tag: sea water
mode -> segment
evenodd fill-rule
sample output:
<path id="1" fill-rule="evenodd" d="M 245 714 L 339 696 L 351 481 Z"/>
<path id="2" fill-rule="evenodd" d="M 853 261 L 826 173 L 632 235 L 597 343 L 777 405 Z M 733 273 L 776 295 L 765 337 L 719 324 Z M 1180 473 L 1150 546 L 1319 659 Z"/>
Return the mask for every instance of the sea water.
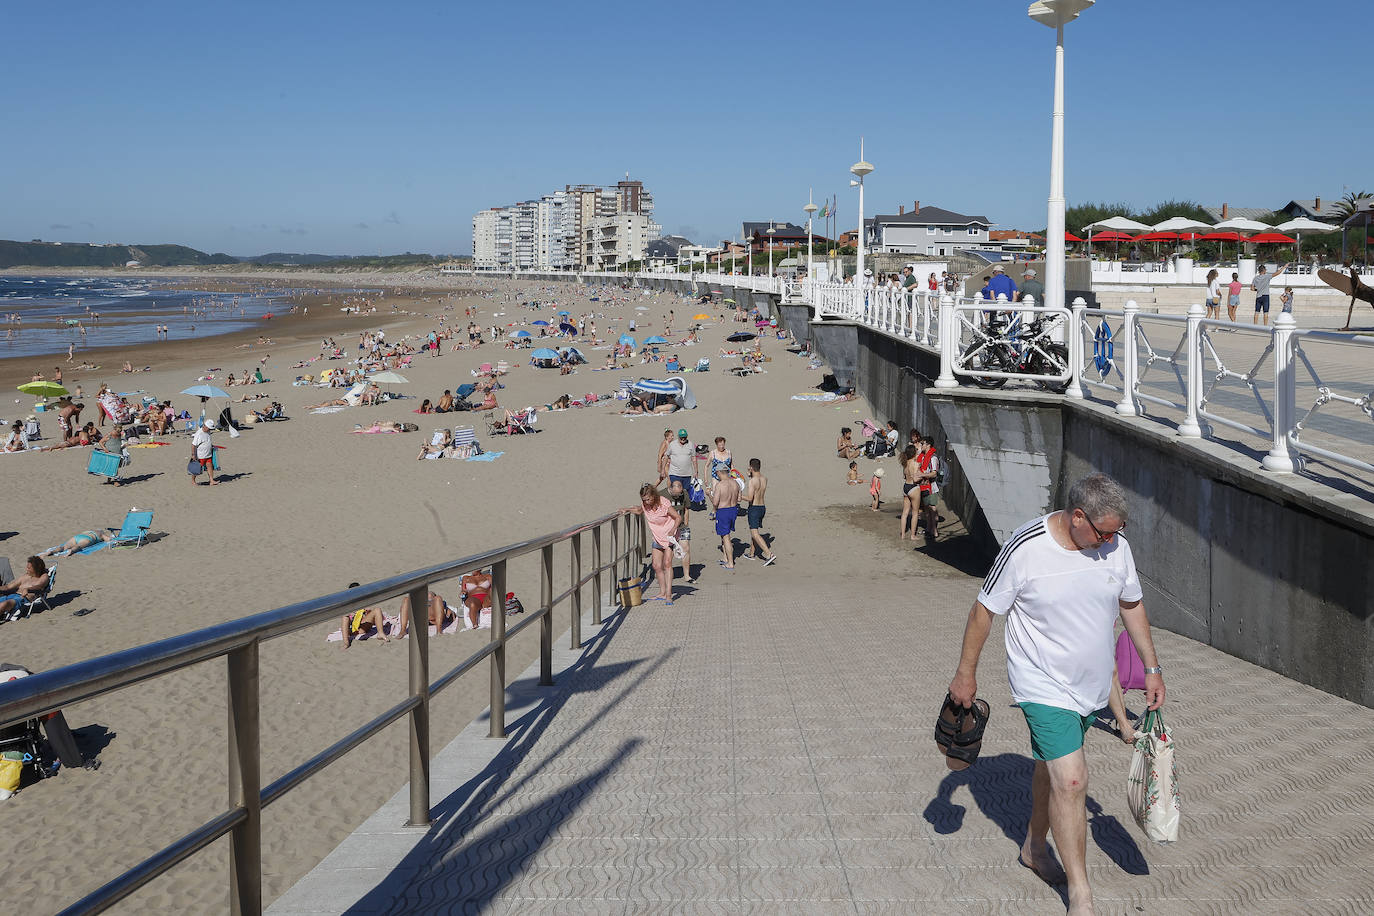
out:
<path id="1" fill-rule="evenodd" d="M 255 328 L 270 336 L 271 324 L 264 315 L 289 311 L 290 306 L 280 298 L 296 291 L 276 289 L 235 293 L 161 288 L 163 281 L 135 278 L 0 276 L 0 357 L 33 357 L 59 354 L 64 365 L 67 348 L 74 343 L 78 356 L 85 348 L 157 342 L 157 326 L 167 326 L 170 341 L 194 339 Z"/>

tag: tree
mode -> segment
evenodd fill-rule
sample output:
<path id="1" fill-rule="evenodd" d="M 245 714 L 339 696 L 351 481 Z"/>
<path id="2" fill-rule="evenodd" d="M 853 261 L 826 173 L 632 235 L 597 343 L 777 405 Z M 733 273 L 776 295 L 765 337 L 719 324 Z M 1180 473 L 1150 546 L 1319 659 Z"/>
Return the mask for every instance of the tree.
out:
<path id="1" fill-rule="evenodd" d="M 1130 216 L 1131 210 L 1130 206 L 1124 202 L 1110 203 L 1101 202 L 1077 205 L 1066 210 L 1065 217 L 1065 230 L 1076 233 L 1088 225 L 1115 216 Z"/>
<path id="2" fill-rule="evenodd" d="M 1143 211 L 1134 218 L 1141 222 L 1152 226 L 1172 217 L 1183 217 L 1196 220 L 1206 224 L 1211 224 L 1211 218 L 1199 203 L 1189 200 L 1166 200 L 1156 205 L 1151 209 Z"/>
<path id="3" fill-rule="evenodd" d="M 1360 202 L 1374 196 L 1367 190 L 1347 192 L 1336 204 L 1337 221 L 1342 222 L 1354 214 Z"/>

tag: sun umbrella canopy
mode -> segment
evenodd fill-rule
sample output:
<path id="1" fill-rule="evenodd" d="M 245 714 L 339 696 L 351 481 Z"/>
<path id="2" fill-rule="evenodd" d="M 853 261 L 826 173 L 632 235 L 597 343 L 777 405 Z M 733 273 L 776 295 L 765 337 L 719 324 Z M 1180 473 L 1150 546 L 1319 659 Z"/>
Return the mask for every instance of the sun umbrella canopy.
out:
<path id="1" fill-rule="evenodd" d="M 536 326 L 541 326 L 546 327 L 551 326 L 549 321 L 542 320 L 535 320 L 532 324 Z"/>
<path id="2" fill-rule="evenodd" d="M 557 316 L 569 316 L 570 312 L 566 310 L 562 310 L 557 312 Z"/>
<path id="3" fill-rule="evenodd" d="M 1065 242 L 1082 242 L 1083 239 L 1075 235 L 1070 232 L 1066 231 L 1065 234 Z"/>
<path id="4" fill-rule="evenodd" d="M 576 327 L 569 323 L 564 322 L 560 324 L 559 329 L 563 332 L 571 335 L 575 335 L 578 333 Z"/>
<path id="5" fill-rule="evenodd" d="M 665 338 L 655 335 L 645 339 L 645 344 L 667 344 L 668 342 Z"/>
<path id="6" fill-rule="evenodd" d="M 1172 232 L 1151 232 L 1136 237 L 1134 241 L 1143 242 L 1156 242 L 1179 241 L 1179 234 Z"/>
<path id="7" fill-rule="evenodd" d="M 704 313 L 700 313 L 695 315 L 692 320 L 710 320 L 710 316 Z"/>
<path id="8" fill-rule="evenodd" d="M 1092 235 L 1091 240 L 1094 242 L 1114 242 L 1131 241 L 1133 237 L 1123 232 L 1115 231 L 1107 231 Z"/>
<path id="9" fill-rule="evenodd" d="M 1252 219 L 1244 218 L 1233 218 L 1217 223 L 1215 228 L 1219 230 L 1233 230 L 1241 232 L 1268 232 L 1273 227 Z"/>
<path id="10" fill-rule="evenodd" d="M 1197 230 L 1207 231 L 1213 228 L 1211 225 L 1188 217 L 1176 216 L 1164 220 L 1152 227 L 1155 232 L 1181 232 Z"/>
<path id="11" fill-rule="evenodd" d="M 1123 216 L 1115 216 L 1088 225 L 1081 230 L 1085 232 L 1091 231 L 1095 233 L 1099 231 L 1139 232 L 1147 232 L 1154 228 Z"/>
<path id="12" fill-rule="evenodd" d="M 737 332 L 730 335 L 725 339 L 730 342 L 742 342 L 755 339 L 757 335 L 749 332 Z"/>
<path id="13" fill-rule="evenodd" d="M 514 338 L 527 338 L 532 336 L 530 332 L 524 330 L 520 330 L 515 332 L 511 336 Z"/>
<path id="14" fill-rule="evenodd" d="M 46 381 L 28 382 L 17 387 L 20 392 L 38 397 L 60 397 L 69 394 L 68 390 L 58 382 Z"/>
<path id="15" fill-rule="evenodd" d="M 637 346 L 637 342 L 636 338 L 628 334 L 624 334 L 619 337 L 617 343 L 620 345 L 627 345 L 633 347 Z"/>
<path id="16" fill-rule="evenodd" d="M 370 376 L 370 380 L 379 384 L 409 384 L 408 379 L 393 371 L 387 370 Z"/>
<path id="17" fill-rule="evenodd" d="M 1213 232 L 1198 237 L 1203 241 L 1223 241 L 1237 242 L 1241 241 L 1241 236 L 1236 232 Z"/>
<path id="18" fill-rule="evenodd" d="M 533 351 L 531 355 L 532 359 L 551 359 L 555 360 L 559 358 L 559 354 L 555 350 L 548 348 L 540 348 Z"/>
<path id="19" fill-rule="evenodd" d="M 1331 224 L 1324 223 L 1304 217 L 1299 217 L 1280 224 L 1274 228 L 1275 231 L 1287 233 L 1326 232 L 1336 231 L 1339 227 Z"/>
<path id="20" fill-rule="evenodd" d="M 1246 239 L 1247 242 L 1262 244 L 1290 244 L 1296 241 L 1295 239 L 1278 232 L 1267 232 L 1257 234 Z"/>
<path id="21" fill-rule="evenodd" d="M 206 384 L 196 385 L 182 391 L 182 394 L 201 397 L 218 397 L 229 398 L 228 393 L 216 387 Z"/>

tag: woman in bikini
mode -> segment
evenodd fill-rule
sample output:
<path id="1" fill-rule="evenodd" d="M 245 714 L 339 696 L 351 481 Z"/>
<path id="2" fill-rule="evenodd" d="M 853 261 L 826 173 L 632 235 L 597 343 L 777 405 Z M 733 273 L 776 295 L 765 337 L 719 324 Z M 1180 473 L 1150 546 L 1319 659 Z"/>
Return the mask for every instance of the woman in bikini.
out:
<path id="1" fill-rule="evenodd" d="M 902 510 L 900 520 L 899 539 L 906 540 L 908 518 L 912 521 L 911 539 L 915 539 L 916 520 L 919 518 L 920 510 L 919 504 L 920 494 L 919 484 L 922 473 L 918 459 L 918 449 L 913 443 L 907 446 L 900 456 L 904 477 Z"/>
<path id="2" fill-rule="evenodd" d="M 862 454 L 862 449 L 854 444 L 851 438 L 852 432 L 849 427 L 843 427 L 837 441 L 837 456 L 846 460 L 851 460 Z"/>
<path id="3" fill-rule="evenodd" d="M 461 588 L 462 602 L 467 612 L 468 629 L 476 629 L 480 625 L 482 612 L 486 612 L 489 619 L 492 612 L 492 602 L 491 595 L 493 582 L 490 570 L 477 570 L 461 578 Z"/>

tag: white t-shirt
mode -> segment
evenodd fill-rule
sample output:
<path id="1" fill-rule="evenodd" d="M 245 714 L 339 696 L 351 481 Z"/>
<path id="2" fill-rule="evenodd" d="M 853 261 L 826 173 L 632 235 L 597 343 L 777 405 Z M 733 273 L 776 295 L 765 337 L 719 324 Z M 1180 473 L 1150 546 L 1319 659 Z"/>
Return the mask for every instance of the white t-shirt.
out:
<path id="1" fill-rule="evenodd" d="M 1220 282 L 1219 278 L 1215 278 L 1208 284 L 1207 291 L 1207 298 L 1214 301 L 1218 299 L 1220 295 Z"/>
<path id="2" fill-rule="evenodd" d="M 992 613 L 1007 616 L 1005 632 L 1008 674 L 1013 698 L 1018 702 L 1034 702 L 1075 711 L 1086 716 L 1106 706 L 1114 663 L 1113 625 L 1120 612 L 1120 602 L 1140 601 L 1142 593 L 1130 547 L 1123 535 L 1090 551 L 1069 551 L 1058 544 L 1048 529 L 1046 515 L 1019 528 L 1003 546 L 977 598 Z"/>
<path id="3" fill-rule="evenodd" d="M 205 428 L 199 427 L 193 435 L 192 443 L 196 451 L 196 457 L 199 459 L 206 459 L 211 457 L 213 449 L 211 435 Z"/>

